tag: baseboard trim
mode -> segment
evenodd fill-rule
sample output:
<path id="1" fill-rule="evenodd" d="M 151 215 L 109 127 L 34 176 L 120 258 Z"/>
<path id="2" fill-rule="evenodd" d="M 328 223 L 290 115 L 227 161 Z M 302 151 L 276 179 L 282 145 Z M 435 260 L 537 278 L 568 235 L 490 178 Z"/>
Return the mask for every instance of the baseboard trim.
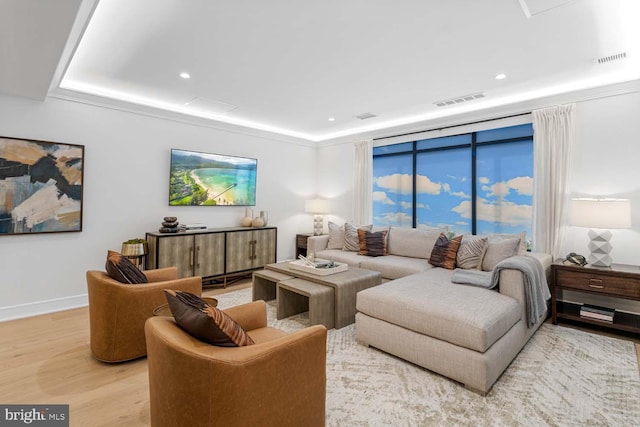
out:
<path id="1" fill-rule="evenodd" d="M 66 297 L 17 305 L 4 307 L 0 307 L 0 322 L 2 322 L 29 317 L 57 312 L 77 308 L 88 306 L 88 294 L 84 294 L 75 296 Z"/>

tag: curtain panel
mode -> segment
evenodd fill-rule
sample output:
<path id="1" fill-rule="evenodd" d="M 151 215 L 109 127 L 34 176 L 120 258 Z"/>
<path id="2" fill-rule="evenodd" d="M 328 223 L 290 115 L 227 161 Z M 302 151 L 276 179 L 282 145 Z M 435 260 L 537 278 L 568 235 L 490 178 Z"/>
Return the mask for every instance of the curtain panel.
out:
<path id="1" fill-rule="evenodd" d="M 366 140 L 364 141 L 359 141 L 354 144 L 355 152 L 354 160 L 353 193 L 354 191 L 352 213 L 354 223 L 360 225 L 371 224 L 373 220 L 373 140 Z"/>
<path id="2" fill-rule="evenodd" d="M 537 110 L 533 110 L 534 146 L 534 164 L 533 221 L 532 232 L 533 236 L 533 251 L 550 253 L 555 258 L 561 256 L 560 252 L 566 231 L 569 202 L 568 179 L 570 175 L 572 154 L 575 137 L 575 104 L 565 105 Z"/>

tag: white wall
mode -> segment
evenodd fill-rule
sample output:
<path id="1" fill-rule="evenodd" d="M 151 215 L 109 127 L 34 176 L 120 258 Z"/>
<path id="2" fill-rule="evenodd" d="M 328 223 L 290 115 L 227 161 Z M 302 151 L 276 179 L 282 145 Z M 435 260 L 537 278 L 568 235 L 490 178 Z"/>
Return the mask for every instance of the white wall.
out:
<path id="1" fill-rule="evenodd" d="M 611 255 L 615 263 L 640 265 L 640 92 L 609 97 L 577 104 L 576 146 L 570 182 L 571 197 L 591 197 L 595 196 L 627 198 L 631 199 L 632 228 L 623 230 L 611 230 L 613 235 L 611 242 L 613 248 Z M 640 302 L 598 297 L 580 293 L 565 292 L 562 298 L 568 301 L 596 304 L 633 312 L 640 313 Z M 576 227 L 568 227 L 563 253 L 574 252 L 589 256 L 587 229 Z"/>
<path id="2" fill-rule="evenodd" d="M 295 233 L 310 232 L 313 218 L 304 212 L 304 200 L 316 193 L 316 151 L 313 147 L 226 131 L 55 99 L 48 99 L 42 103 L 18 98 L 0 97 L 0 136 L 32 139 L 85 145 L 83 232 L 71 233 L 0 236 L 0 320 L 59 310 L 86 304 L 85 271 L 92 269 L 104 269 L 107 249 L 120 250 L 121 242 L 130 238 L 144 237 L 146 231 L 157 231 L 164 216 L 177 216 L 181 223 L 203 223 L 212 228 L 238 226 L 244 214 L 243 207 L 168 207 L 168 191 L 170 148 L 177 148 L 258 158 L 257 201 L 254 211 L 268 210 L 270 225 L 278 227 L 278 260 L 294 257 Z"/>

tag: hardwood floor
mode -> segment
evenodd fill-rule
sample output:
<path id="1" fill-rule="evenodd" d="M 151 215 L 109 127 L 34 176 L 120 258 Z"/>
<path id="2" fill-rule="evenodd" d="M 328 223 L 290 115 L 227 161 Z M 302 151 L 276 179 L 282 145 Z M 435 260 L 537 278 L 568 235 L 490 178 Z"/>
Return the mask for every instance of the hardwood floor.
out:
<path id="1" fill-rule="evenodd" d="M 108 364 L 97 361 L 91 355 L 89 344 L 89 328 L 88 307 L 0 323 L 0 404 L 70 404 L 70 426 L 141 426 L 150 425 L 148 383 L 146 358 L 118 364 Z M 202 294 L 211 296 L 252 286 L 249 278 L 222 289 L 205 289 Z"/>
<path id="2" fill-rule="evenodd" d="M 88 308 L 82 308 L 57 313 L 0 323 L 0 404 L 70 404 L 70 426 L 144 426 L 150 424 L 147 367 L 146 358 L 118 364 L 105 364 L 92 358 L 89 347 L 89 331 Z M 250 280 L 242 280 L 224 289 L 205 289 L 203 295 L 210 296 L 251 286 Z M 640 339 L 636 339 L 636 347 L 640 353 Z"/>

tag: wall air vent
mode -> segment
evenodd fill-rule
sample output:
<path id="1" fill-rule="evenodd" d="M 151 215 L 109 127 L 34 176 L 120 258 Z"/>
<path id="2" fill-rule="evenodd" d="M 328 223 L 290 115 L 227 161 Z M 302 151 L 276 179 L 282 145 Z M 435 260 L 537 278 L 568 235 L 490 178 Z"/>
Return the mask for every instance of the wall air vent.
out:
<path id="1" fill-rule="evenodd" d="M 477 100 L 485 97 L 484 93 L 477 93 L 475 94 L 461 96 L 445 100 L 434 102 L 434 106 L 435 105 L 439 107 L 444 107 L 452 105 L 456 105 L 465 102 Z"/>
<path id="2" fill-rule="evenodd" d="M 364 120 L 372 118 L 377 117 L 376 115 L 369 112 L 367 112 L 354 116 L 357 118 L 361 120 Z"/>
<path id="3" fill-rule="evenodd" d="M 603 64 L 611 62 L 620 60 L 628 58 L 627 57 L 627 52 L 622 52 L 617 54 L 601 57 L 594 60 L 594 63 L 599 64 Z"/>

